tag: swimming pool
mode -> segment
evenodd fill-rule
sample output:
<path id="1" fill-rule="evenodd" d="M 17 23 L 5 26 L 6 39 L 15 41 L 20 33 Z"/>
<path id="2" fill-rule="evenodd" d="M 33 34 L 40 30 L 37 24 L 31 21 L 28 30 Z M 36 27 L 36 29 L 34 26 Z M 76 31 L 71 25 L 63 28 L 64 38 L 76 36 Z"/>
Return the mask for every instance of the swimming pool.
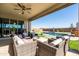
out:
<path id="1" fill-rule="evenodd" d="M 65 36 L 72 33 L 67 32 L 44 32 L 44 35 L 47 37 L 51 38 L 55 37 L 53 38 L 58 37 Z"/>

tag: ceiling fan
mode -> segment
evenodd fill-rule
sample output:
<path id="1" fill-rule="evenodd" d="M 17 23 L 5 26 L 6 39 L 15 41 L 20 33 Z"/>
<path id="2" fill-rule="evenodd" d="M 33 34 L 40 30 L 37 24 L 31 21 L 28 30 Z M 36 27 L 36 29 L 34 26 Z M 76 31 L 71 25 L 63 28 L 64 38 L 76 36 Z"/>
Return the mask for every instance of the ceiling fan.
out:
<path id="1" fill-rule="evenodd" d="M 17 3 L 17 5 L 21 8 L 14 8 L 14 10 L 20 10 L 22 12 L 18 14 L 24 14 L 25 12 L 26 11 L 29 15 L 31 10 L 31 5 L 29 4 L 25 5 L 27 6 L 25 7 L 26 6 L 21 3 Z"/>

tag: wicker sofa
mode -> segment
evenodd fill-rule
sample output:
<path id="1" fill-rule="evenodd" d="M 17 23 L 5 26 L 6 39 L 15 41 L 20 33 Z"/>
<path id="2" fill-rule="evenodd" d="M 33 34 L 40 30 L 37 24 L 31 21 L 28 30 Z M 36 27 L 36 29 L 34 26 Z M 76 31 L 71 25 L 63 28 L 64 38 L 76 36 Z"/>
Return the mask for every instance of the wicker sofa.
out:
<path id="1" fill-rule="evenodd" d="M 37 49 L 38 54 L 36 55 L 41 56 L 64 56 L 67 50 L 68 50 L 68 46 L 67 42 L 69 42 L 67 40 L 63 40 L 63 42 L 62 42 L 57 46 L 59 47 L 49 45 L 49 44 L 38 41 L 37 46 L 38 44 L 38 51 Z"/>
<path id="2" fill-rule="evenodd" d="M 14 53 L 15 56 L 35 56 L 36 54 L 37 41 L 34 41 L 30 43 L 26 43 L 21 45 L 17 45 L 16 41 L 14 39 L 13 41 Z"/>

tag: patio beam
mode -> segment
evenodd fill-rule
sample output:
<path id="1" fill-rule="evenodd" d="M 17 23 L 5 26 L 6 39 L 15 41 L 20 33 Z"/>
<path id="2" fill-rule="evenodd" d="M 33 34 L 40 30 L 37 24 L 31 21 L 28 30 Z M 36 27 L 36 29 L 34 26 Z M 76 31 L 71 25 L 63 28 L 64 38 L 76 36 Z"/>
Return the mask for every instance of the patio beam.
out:
<path id="1" fill-rule="evenodd" d="M 32 21 L 41 17 L 45 16 L 49 14 L 57 11 L 67 7 L 75 3 L 55 3 L 57 4 L 53 5 L 47 9 L 36 15 L 30 18 L 29 20 Z"/>

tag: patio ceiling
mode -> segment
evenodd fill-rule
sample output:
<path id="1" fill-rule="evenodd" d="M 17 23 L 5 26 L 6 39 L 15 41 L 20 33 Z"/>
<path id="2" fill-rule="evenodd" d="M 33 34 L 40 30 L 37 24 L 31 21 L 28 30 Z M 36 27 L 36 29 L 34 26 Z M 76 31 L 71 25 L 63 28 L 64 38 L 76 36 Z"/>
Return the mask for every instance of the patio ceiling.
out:
<path id="1" fill-rule="evenodd" d="M 70 3 L 57 3 L 59 4 L 55 3 L 30 3 L 31 5 L 31 9 L 30 14 L 26 14 L 27 11 L 24 11 L 26 12 L 22 15 L 23 14 L 18 14 L 22 11 L 20 10 L 14 10 L 14 8 L 21 8 L 16 4 L 18 3 L 0 3 L 0 17 L 13 19 L 26 20 L 27 20 L 27 19 L 31 21 L 43 16 L 47 15 L 48 14 L 56 11 L 64 8 L 70 5 L 73 5 Z M 24 6 L 27 7 L 27 3 L 23 3 Z"/>

